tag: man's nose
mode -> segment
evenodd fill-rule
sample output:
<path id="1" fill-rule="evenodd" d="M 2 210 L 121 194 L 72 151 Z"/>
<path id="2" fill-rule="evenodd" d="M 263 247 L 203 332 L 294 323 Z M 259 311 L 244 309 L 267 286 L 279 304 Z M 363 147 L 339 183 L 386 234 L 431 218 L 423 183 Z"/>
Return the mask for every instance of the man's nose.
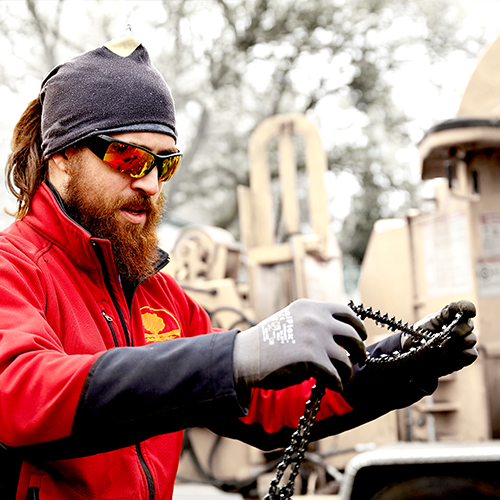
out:
<path id="1" fill-rule="evenodd" d="M 149 196 L 154 196 L 160 192 L 163 184 L 159 180 L 158 175 L 158 171 L 157 167 L 156 167 L 144 176 L 140 178 L 132 178 L 131 187 L 135 190 L 140 191 Z"/>

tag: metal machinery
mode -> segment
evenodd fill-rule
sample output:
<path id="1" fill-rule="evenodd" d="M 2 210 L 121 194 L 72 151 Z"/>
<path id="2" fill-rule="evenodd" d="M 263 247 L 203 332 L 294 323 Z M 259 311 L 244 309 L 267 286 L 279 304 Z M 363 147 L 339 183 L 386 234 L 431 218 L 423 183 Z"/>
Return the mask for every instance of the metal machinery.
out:
<path id="1" fill-rule="evenodd" d="M 435 186 L 435 207 L 431 213 L 409 212 L 406 219 L 378 221 L 371 236 L 363 264 L 360 289 L 363 302 L 414 322 L 452 300 L 469 299 L 477 305 L 476 331 L 479 338 L 480 358 L 474 365 L 441 380 L 436 393 L 398 415 L 399 438 L 420 443 L 417 447 L 409 445 L 381 448 L 355 458 L 347 468 L 341 496 L 346 499 L 366 498 L 366 484 L 371 482 L 372 491 L 384 490 L 376 498 L 388 499 L 423 498 L 414 494 L 419 487 L 426 493 L 425 498 L 500 498 L 499 477 L 500 463 L 500 400 L 497 393 L 500 376 L 500 329 L 496 317 L 500 304 L 500 118 L 500 39 L 497 39 L 481 58 L 466 88 L 456 117 L 432 128 L 418 145 L 422 180 L 443 178 Z M 376 340 L 378 331 L 368 323 L 372 340 Z"/>
<path id="2" fill-rule="evenodd" d="M 479 339 L 480 359 L 470 367 L 442 379 L 436 393 L 408 409 L 391 413 L 373 422 L 310 446 L 305 469 L 302 493 L 324 491 L 327 478 L 339 482 L 341 500 L 445 498 L 467 499 L 500 498 L 500 443 L 500 398 L 495 397 L 500 374 L 500 330 L 495 319 L 500 303 L 500 179 L 500 93 L 496 90 L 500 77 L 500 38 L 491 46 L 480 61 L 466 89 L 456 118 L 431 128 L 419 145 L 422 180 L 444 178 L 435 188 L 435 207 L 430 213 L 410 212 L 405 219 L 379 220 L 371 236 L 363 264 L 360 282 L 361 302 L 412 323 L 453 300 L 468 299 L 477 305 L 476 329 Z M 291 114 L 270 117 L 257 128 L 250 141 L 250 188 L 240 187 L 238 192 L 242 243 L 237 243 L 226 231 L 204 227 L 189 227 L 182 232 L 173 250 L 172 272 L 184 288 L 211 314 L 215 325 L 224 328 L 243 328 L 272 314 L 296 298 L 305 297 L 345 302 L 340 251 L 329 227 L 326 193 L 323 178 L 327 164 L 316 129 L 302 116 Z M 238 490 L 248 497 L 265 494 L 277 455 L 264 453 L 232 440 L 218 438 L 205 429 L 190 429 L 180 468 L 179 477 L 213 483 L 227 490 Z M 299 205 L 296 175 L 308 175 L 308 208 Z M 305 144 L 304 168 L 298 173 L 294 144 L 299 136 Z M 369 343 L 380 339 L 385 333 L 368 320 Z M 271 191 L 281 186 L 281 210 L 273 210 Z M 277 150 L 279 169 L 271 166 L 268 158 L 273 147 Z M 367 443 L 371 450 L 359 453 L 361 443 Z M 299 219 L 304 212 L 308 213 L 308 221 Z M 281 181 L 271 180 L 271 171 Z"/>

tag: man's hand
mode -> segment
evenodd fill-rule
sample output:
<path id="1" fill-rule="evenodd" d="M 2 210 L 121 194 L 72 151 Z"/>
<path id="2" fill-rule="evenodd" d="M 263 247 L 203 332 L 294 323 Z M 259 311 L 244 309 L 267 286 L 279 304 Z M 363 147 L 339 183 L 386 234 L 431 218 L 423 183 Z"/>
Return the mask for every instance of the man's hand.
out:
<path id="1" fill-rule="evenodd" d="M 233 364 L 236 383 L 243 383 L 248 387 L 259 387 L 267 389 L 278 389 L 297 384 L 312 377 L 321 382 L 328 388 L 338 391 L 343 389 L 343 384 L 351 378 L 353 365 L 357 363 L 363 364 L 367 356 L 363 341 L 367 337 L 365 328 L 360 319 L 345 305 L 301 299 L 249 329 L 238 334 L 235 341 Z"/>
<path id="2" fill-rule="evenodd" d="M 458 312 L 463 312 L 463 320 L 454 327 L 451 331 L 451 337 L 446 341 L 442 347 L 430 350 L 425 366 L 439 377 L 446 375 L 459 370 L 473 363 L 478 356 L 478 352 L 475 346 L 477 342 L 477 336 L 473 332 L 474 324 L 472 319 L 476 314 L 476 309 L 473 303 L 466 300 L 462 300 L 458 302 L 452 302 L 436 313 L 430 314 L 415 324 L 414 327 L 436 332 L 441 330 L 454 319 Z M 407 350 L 415 345 L 410 337 L 402 338 L 403 350 Z"/>

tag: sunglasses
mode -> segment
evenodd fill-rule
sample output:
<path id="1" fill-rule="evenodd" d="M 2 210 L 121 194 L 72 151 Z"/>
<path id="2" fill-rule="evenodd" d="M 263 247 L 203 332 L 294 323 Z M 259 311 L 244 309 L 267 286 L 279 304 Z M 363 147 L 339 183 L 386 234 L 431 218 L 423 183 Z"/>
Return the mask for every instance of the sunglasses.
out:
<path id="1" fill-rule="evenodd" d="M 156 167 L 158 168 L 159 177 L 159 181 L 164 182 L 168 181 L 173 176 L 181 161 L 182 156 L 182 152 L 171 153 L 164 155 L 159 155 L 155 154 L 146 148 L 118 140 L 112 137 L 105 135 L 98 135 L 87 139 L 83 144 L 100 159 L 114 169 L 122 173 L 127 174 L 134 178 L 139 178 L 143 177 Z"/>

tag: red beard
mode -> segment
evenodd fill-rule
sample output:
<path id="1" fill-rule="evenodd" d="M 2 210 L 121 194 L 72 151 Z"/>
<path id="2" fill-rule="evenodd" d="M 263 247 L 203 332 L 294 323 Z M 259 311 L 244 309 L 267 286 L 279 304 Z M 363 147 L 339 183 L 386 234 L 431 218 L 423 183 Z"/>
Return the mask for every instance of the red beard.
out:
<path id="1" fill-rule="evenodd" d="M 67 212 L 74 220 L 91 233 L 93 237 L 107 239 L 111 242 L 116 268 L 123 281 L 131 283 L 154 274 L 158 255 L 158 238 L 156 234 L 156 229 L 163 213 L 164 203 L 163 194 L 154 203 L 150 197 L 138 193 L 131 198 L 119 197 L 113 199 L 103 190 L 96 190 L 95 182 L 85 178 L 84 165 L 73 165 L 70 174 L 65 200 Z M 136 225 L 118 219 L 118 211 L 124 207 L 134 210 L 145 210 L 147 214 L 146 222 L 142 225 Z"/>

